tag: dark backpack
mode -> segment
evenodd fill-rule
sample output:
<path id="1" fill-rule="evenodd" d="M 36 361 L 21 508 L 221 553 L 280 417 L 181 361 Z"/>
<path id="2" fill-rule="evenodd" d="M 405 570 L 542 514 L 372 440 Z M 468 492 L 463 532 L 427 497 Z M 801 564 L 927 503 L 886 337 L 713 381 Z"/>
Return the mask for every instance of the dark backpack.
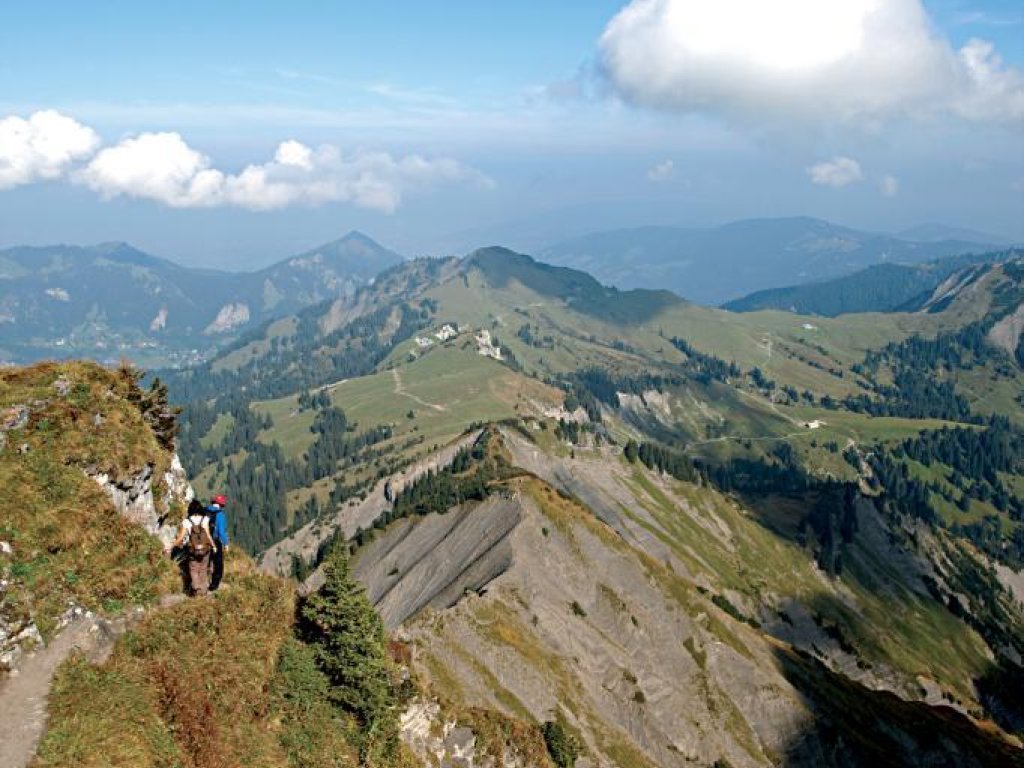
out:
<path id="1" fill-rule="evenodd" d="M 189 534 L 188 541 L 188 548 L 191 555 L 198 557 L 202 557 L 206 555 L 209 550 L 209 542 L 206 536 L 202 523 L 203 518 L 201 516 L 198 524 L 190 517 L 189 519 L 192 524 Z"/>

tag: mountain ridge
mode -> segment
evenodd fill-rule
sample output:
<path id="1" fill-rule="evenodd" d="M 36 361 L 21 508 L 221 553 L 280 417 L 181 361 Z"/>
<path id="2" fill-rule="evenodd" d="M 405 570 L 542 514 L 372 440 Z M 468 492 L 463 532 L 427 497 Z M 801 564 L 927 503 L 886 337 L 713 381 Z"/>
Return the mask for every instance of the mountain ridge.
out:
<path id="1" fill-rule="evenodd" d="M 598 232 L 557 243 L 540 250 L 537 255 L 552 263 L 585 269 L 603 282 L 624 288 L 663 287 L 700 304 L 720 304 L 754 291 L 836 277 L 876 263 L 891 261 L 920 261 L 990 248 L 987 244 L 962 241 L 914 242 L 883 234 L 858 230 L 811 217 L 745 219 L 705 229 L 662 226 L 639 227 Z"/>
<path id="2" fill-rule="evenodd" d="M 89 246 L 20 246 L 0 251 L 0 323 L 4 328 L 7 361 L 26 361 L 41 357 L 66 357 L 86 349 L 98 356 L 132 355 L 146 361 L 182 363 L 195 360 L 221 345 L 224 337 L 229 338 L 268 319 L 290 313 L 322 300 L 352 292 L 385 268 L 401 262 L 402 257 L 355 230 L 338 239 L 254 271 L 238 272 L 184 266 L 142 251 L 126 243 L 112 242 Z"/>
<path id="3" fill-rule="evenodd" d="M 946 280 L 961 271 L 979 265 L 1004 263 L 1022 257 L 1024 251 L 1012 249 L 945 258 L 918 264 L 878 264 L 849 275 L 827 281 L 758 291 L 722 305 L 723 309 L 736 312 L 746 312 L 774 309 L 804 314 L 834 317 L 841 314 L 871 312 L 915 311 L 923 309 L 928 296 Z"/>

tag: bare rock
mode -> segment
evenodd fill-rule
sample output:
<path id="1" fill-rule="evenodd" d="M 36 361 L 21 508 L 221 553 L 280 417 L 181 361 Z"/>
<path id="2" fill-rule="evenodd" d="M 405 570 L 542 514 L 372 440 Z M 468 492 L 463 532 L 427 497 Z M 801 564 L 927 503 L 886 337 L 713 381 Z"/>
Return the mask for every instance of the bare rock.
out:
<path id="1" fill-rule="evenodd" d="M 446 768 L 528 768 L 528 763 L 512 749 L 506 748 L 499 762 L 494 756 L 478 754 L 477 737 L 472 729 L 458 724 L 445 718 L 438 703 L 431 700 L 415 699 L 400 717 L 400 735 L 403 741 L 424 765 Z"/>
<path id="2" fill-rule="evenodd" d="M 27 425 L 30 412 L 28 406 L 24 405 L 15 405 L 6 408 L 0 411 L 0 432 L 5 432 L 22 429 Z"/>
<path id="3" fill-rule="evenodd" d="M 217 316 L 202 333 L 208 335 L 228 332 L 250 321 L 250 311 L 247 304 L 239 302 L 224 305 L 219 311 Z"/>
<path id="4" fill-rule="evenodd" d="M 195 495 L 176 453 L 172 458 L 170 466 L 163 478 L 166 495 L 160 499 L 156 499 L 153 491 L 153 465 L 148 465 L 127 480 L 115 479 L 105 472 L 86 473 L 107 493 L 118 512 L 167 544 L 173 541 L 177 520 L 169 520 L 169 514 L 174 503 L 187 504 Z"/>
<path id="5" fill-rule="evenodd" d="M 1015 353 L 1020 343 L 1021 338 L 1024 333 L 1024 302 L 1011 313 L 995 324 L 989 332 L 988 337 L 989 342 L 1003 350 L 1012 357 Z"/>

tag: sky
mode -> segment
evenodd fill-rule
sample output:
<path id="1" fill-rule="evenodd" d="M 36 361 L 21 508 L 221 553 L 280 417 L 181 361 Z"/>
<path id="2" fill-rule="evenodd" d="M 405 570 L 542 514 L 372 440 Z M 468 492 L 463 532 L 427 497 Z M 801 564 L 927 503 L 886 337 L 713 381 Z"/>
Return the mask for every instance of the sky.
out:
<path id="1" fill-rule="evenodd" d="M 927 222 L 966 227 L 1024 241 L 1024 6 L 1017 0 L 572 0 L 564 2 L 187 2 L 40 2 L 7 4 L 0 17 L 0 245 L 123 241 L 186 264 L 252 269 L 358 229 L 409 255 L 447 253 L 494 242 L 527 249 L 602 228 L 655 224 L 706 226 L 747 217 L 811 215 L 866 229 L 893 232 Z"/>

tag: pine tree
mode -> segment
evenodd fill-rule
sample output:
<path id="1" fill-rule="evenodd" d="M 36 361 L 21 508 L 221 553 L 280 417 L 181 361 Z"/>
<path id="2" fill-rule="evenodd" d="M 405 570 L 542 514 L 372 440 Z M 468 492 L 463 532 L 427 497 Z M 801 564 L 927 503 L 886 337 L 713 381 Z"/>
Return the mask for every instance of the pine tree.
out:
<path id="1" fill-rule="evenodd" d="M 396 702 L 389 675 L 384 625 L 368 600 L 362 586 L 352 577 L 345 546 L 338 546 L 328 555 L 324 565 L 325 582 L 319 591 L 305 600 L 299 612 L 306 641 L 313 647 L 317 663 L 332 683 L 332 698 L 336 704 L 356 715 L 362 723 L 367 739 L 366 751 L 375 752 L 394 743 L 397 733 L 394 709 Z"/>
<path id="2" fill-rule="evenodd" d="M 636 441 L 632 439 L 629 439 L 626 444 L 624 451 L 625 458 L 631 463 L 635 463 L 638 456 L 638 446 Z"/>

